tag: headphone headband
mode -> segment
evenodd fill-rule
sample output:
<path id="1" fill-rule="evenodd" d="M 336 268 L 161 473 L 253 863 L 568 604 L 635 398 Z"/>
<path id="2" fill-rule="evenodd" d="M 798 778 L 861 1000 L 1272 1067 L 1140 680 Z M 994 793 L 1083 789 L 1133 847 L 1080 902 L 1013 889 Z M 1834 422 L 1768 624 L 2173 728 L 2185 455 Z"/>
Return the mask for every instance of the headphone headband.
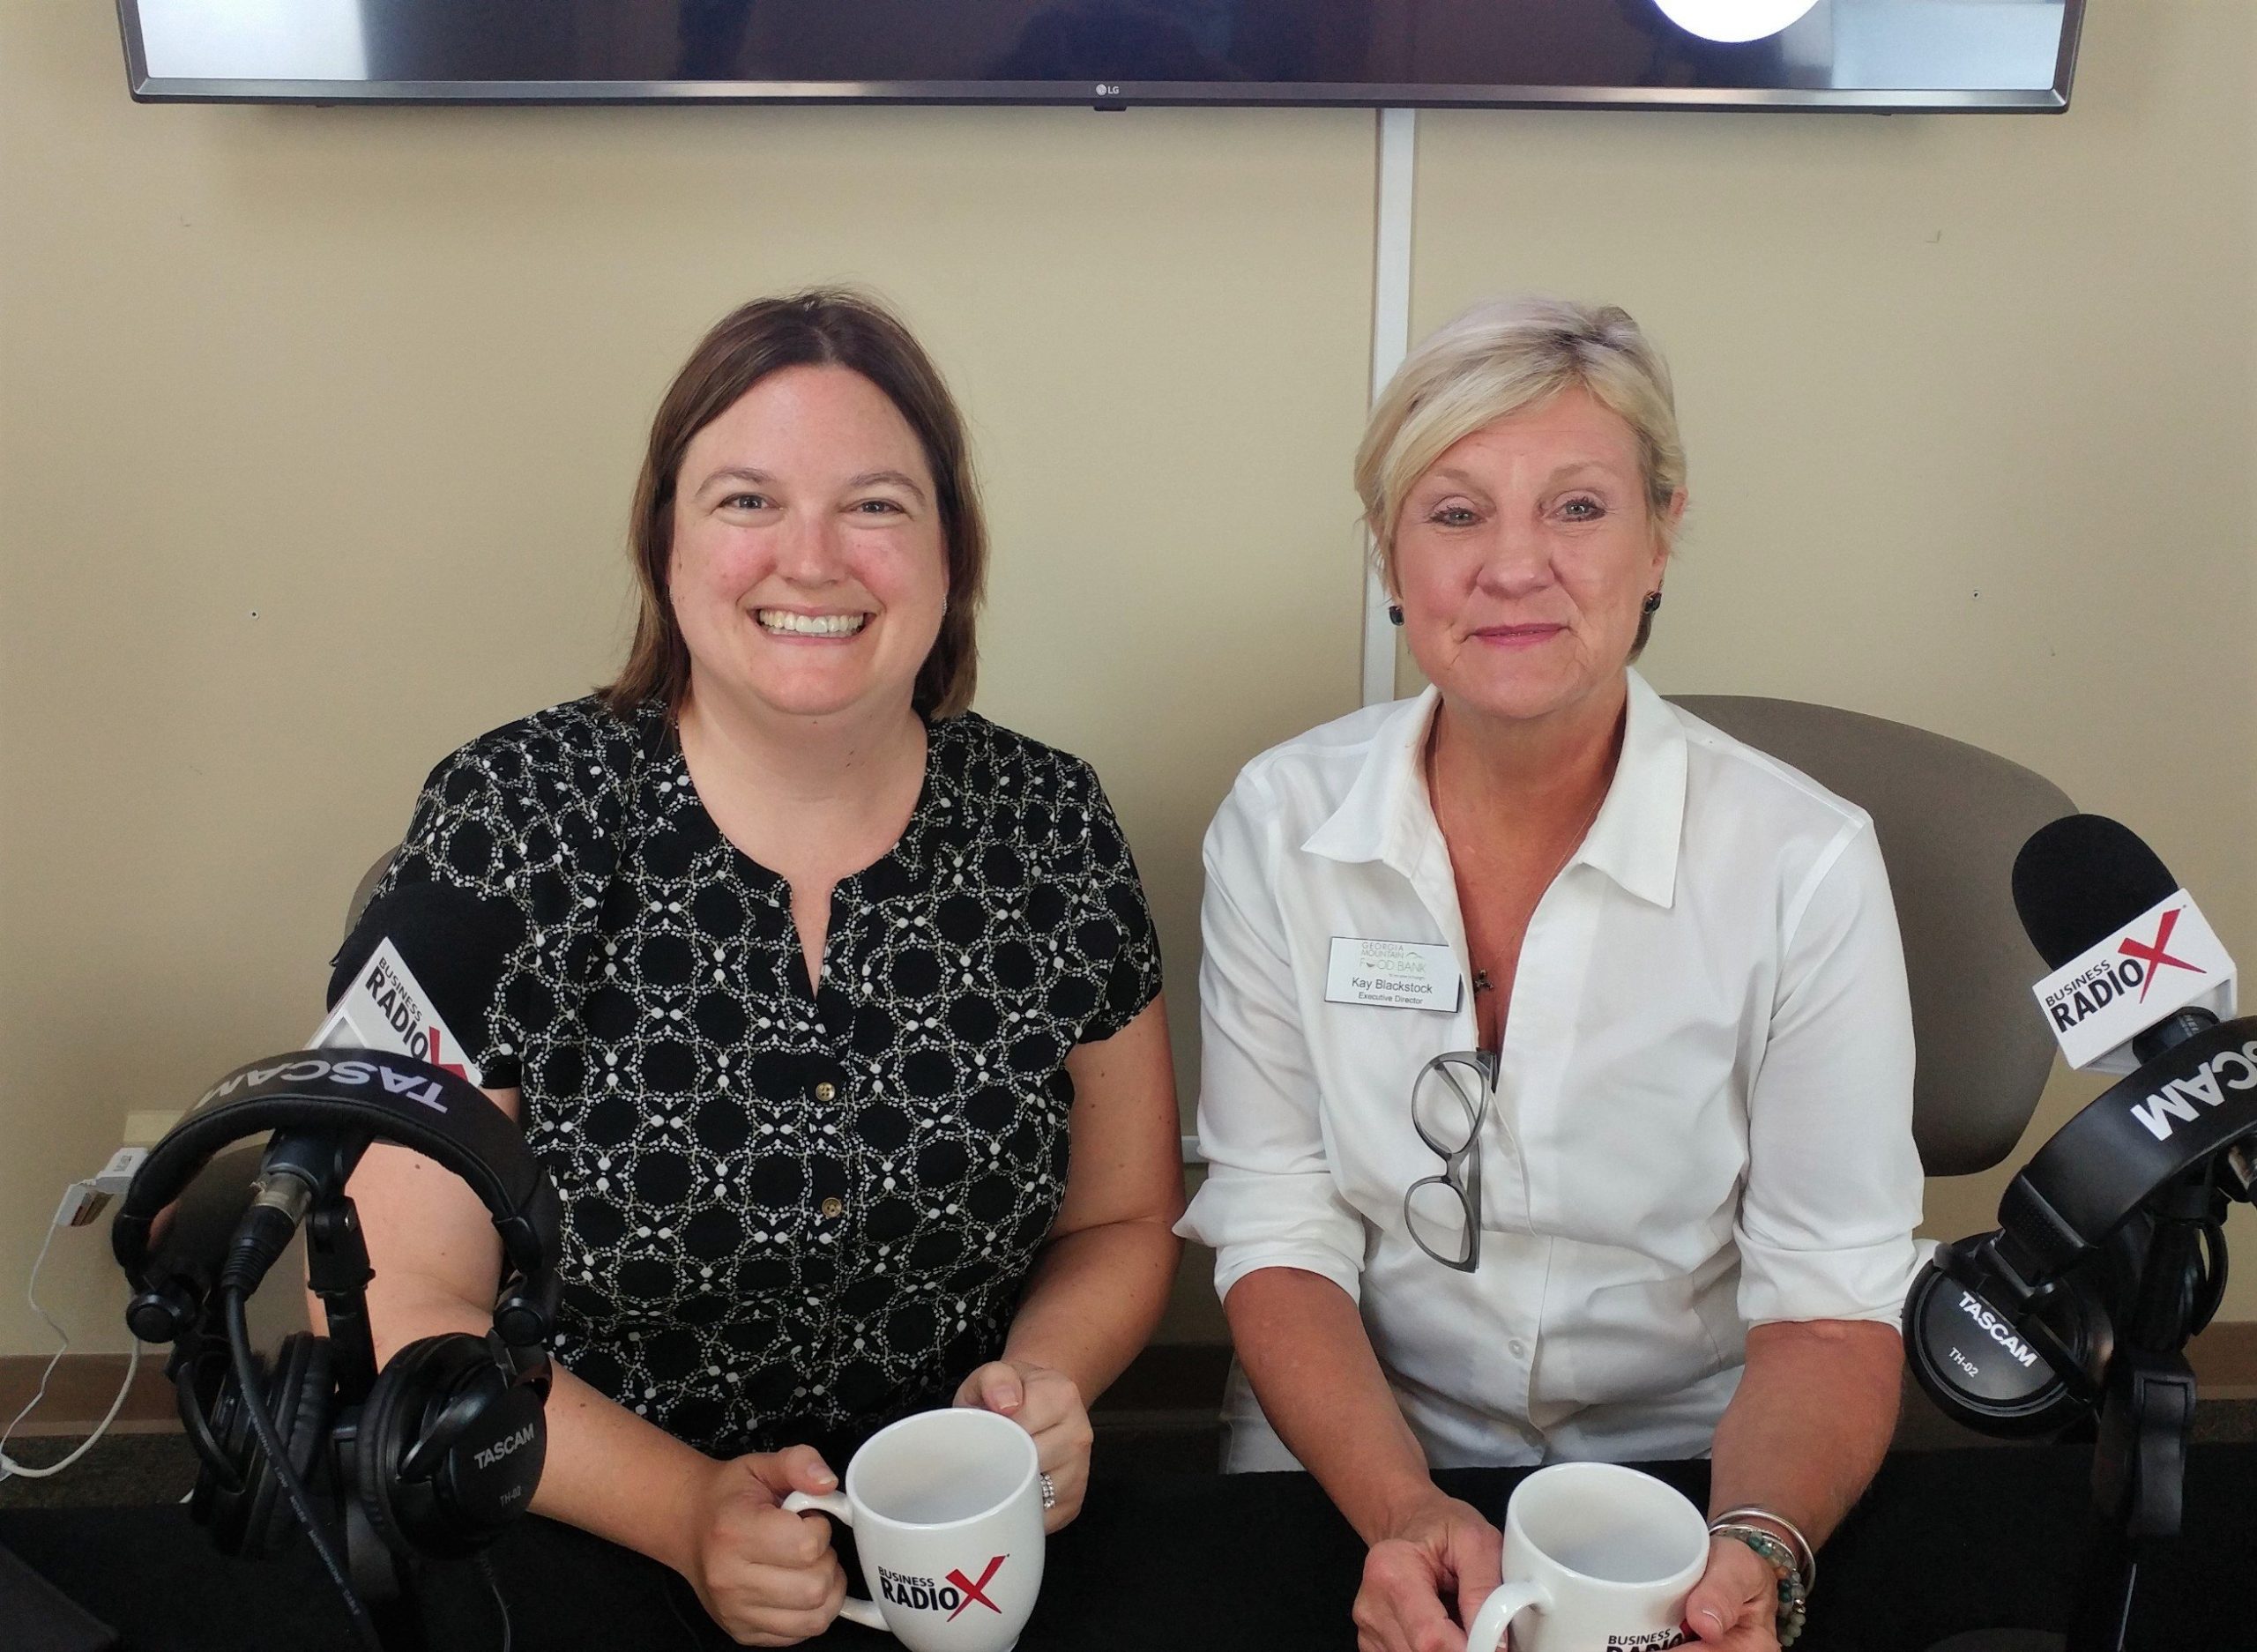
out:
<path id="1" fill-rule="evenodd" d="M 2257 1138 L 2257 1016 L 2223 1023 L 2183 1041 L 2095 1098 L 2048 1141 L 2011 1181 L 1998 1207 L 2001 1227 L 2029 1250 L 2037 1263 L 2035 1283 L 2060 1276 L 2106 1240 L 2136 1209 L 2180 1176 L 2238 1141 Z"/>
<path id="2" fill-rule="evenodd" d="M 245 1064 L 214 1084 L 153 1150 L 132 1179 L 113 1224 L 113 1251 L 130 1278 L 143 1289 L 153 1223 L 221 1149 L 242 1138 L 272 1130 L 317 1128 L 365 1138 L 349 1150 L 354 1159 L 370 1139 L 400 1144 L 428 1157 L 471 1187 L 491 1214 L 509 1261 L 532 1302 L 553 1311 L 559 1284 L 561 1200 L 516 1126 L 480 1090 L 458 1075 L 401 1054 L 348 1048 L 287 1053 Z"/>

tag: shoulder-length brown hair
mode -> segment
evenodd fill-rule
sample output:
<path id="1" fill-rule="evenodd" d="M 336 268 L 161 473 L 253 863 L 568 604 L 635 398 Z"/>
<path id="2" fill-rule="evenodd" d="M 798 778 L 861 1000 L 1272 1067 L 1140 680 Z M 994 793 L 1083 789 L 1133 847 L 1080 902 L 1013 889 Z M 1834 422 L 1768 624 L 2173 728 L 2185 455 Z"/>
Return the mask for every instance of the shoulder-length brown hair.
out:
<path id="1" fill-rule="evenodd" d="M 987 540 L 962 417 L 935 366 L 903 324 L 873 298 L 849 289 L 823 287 L 749 301 L 721 320 L 700 342 L 674 380 L 653 420 L 632 508 L 629 547 L 639 585 L 640 608 L 629 657 L 601 698 L 617 712 L 656 697 L 678 709 L 689 690 L 690 661 L 668 591 L 676 479 L 691 439 L 767 376 L 797 366 L 838 365 L 866 377 L 887 397 L 915 433 L 934 480 L 947 560 L 948 592 L 942 624 L 913 687 L 913 709 L 931 719 L 949 718 L 969 709 L 977 682 L 976 614 L 983 595 Z"/>

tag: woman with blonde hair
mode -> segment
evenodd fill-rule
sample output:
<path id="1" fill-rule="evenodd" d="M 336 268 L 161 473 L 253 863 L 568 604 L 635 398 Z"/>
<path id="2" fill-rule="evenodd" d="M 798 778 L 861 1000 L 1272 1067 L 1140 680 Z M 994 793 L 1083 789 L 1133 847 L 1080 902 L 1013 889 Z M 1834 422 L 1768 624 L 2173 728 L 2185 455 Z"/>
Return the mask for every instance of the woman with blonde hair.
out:
<path id="1" fill-rule="evenodd" d="M 1751 1652 L 1791 1639 L 1820 1545 L 1876 1470 L 1895 1421 L 1901 1351 L 1895 1323 L 1914 1261 L 1921 1183 L 1911 1134 L 1911 1017 L 1892 901 L 1869 818 L 1808 779 L 1665 703 L 1631 667 L 1651 629 L 1687 494 L 1671 385 L 1660 356 L 1623 311 L 1533 299 L 1472 309 L 1415 350 L 1374 411 L 1355 473 L 1397 624 L 1433 686 L 1413 700 L 1368 708 L 1270 750 L 1245 768 L 1206 838 L 1201 1142 L 1211 1168 L 1181 1230 L 1210 1245 L 1240 1363 L 1226 1406 L 1231 1468 L 1307 1467 L 1371 1546 L 1354 1615 L 1366 1652 L 1449 1652 L 1499 1576 L 1500 1534 L 1481 1513 L 1436 1488 L 1433 1468 L 1581 1458 L 1632 1461 L 1712 1455 L 1714 1542 L 1687 1619 L 1702 1642 Z"/>

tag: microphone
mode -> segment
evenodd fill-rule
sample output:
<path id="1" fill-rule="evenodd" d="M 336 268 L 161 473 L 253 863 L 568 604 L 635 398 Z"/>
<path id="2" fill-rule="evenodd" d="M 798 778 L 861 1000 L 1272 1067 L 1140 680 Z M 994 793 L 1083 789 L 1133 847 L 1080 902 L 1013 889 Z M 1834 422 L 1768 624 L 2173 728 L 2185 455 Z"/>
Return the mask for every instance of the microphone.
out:
<path id="1" fill-rule="evenodd" d="M 2052 972 L 2032 989 L 2072 1067 L 2127 1074 L 2233 1015 L 2235 966 L 2199 909 L 2149 846 L 2130 830 L 2105 816 L 2073 814 L 2033 833 L 2018 855 L 2011 875 L 2014 900 L 2025 930 Z"/>
<path id="2" fill-rule="evenodd" d="M 1909 1295 L 1903 1321 L 1913 1373 L 1950 1416 L 1991 1433 L 2049 1432 L 2064 1426 L 2096 1403 L 2114 1357 L 2119 1318 L 2135 1313 L 2145 1280 L 2159 1265 L 2194 1294 L 2172 1322 L 2199 1328 L 2215 1306 L 2223 1271 L 2189 1254 L 2182 1233 L 2156 1237 L 2186 1177 L 2257 1131 L 2257 1109 L 2238 1092 L 2257 1093 L 2257 1023 L 2233 1021 L 2235 967 L 2209 926 L 2153 850 L 2119 822 L 2081 814 L 2051 822 L 2027 840 L 2013 867 L 2012 891 L 2025 931 L 2052 971 L 2032 989 L 2071 1065 L 2130 1075 L 2082 1109 L 2035 1154 L 2001 1196 L 1999 1230 L 1940 1246 Z M 2137 1317 L 2127 1328 L 2152 1330 Z"/>
<path id="3" fill-rule="evenodd" d="M 369 905 L 336 956 L 328 999 L 330 1012 L 309 1041 L 309 1048 L 372 1050 L 404 1054 L 479 1084 L 485 1077 L 473 1053 L 486 1046 L 503 974 L 528 929 L 523 914 L 510 903 L 451 886 L 422 881 L 401 884 Z M 220 1283 L 251 1293 L 279 1257 L 315 1203 L 342 1190 L 366 1142 L 360 1134 L 335 1127 L 275 1131 L 262 1159 L 252 1197 L 234 1237 Z M 467 1028 L 476 1043 L 465 1045 L 454 1029 Z"/>
<path id="4" fill-rule="evenodd" d="M 326 1146 L 314 1132 L 277 1133 L 264 1156 L 250 1202 L 234 1235 L 218 1281 L 222 1291 L 235 1290 L 246 1296 L 253 1292 L 287 1247 L 323 1186 L 318 1169 L 304 1162 L 319 1157 Z"/>
<path id="5" fill-rule="evenodd" d="M 425 880 L 399 884 L 369 904 L 336 956 L 328 995 L 331 1014 L 314 1035 L 313 1047 L 352 1046 L 395 1051 L 483 1083 L 475 1053 L 488 1046 L 503 972 L 529 933 L 525 913 L 509 901 Z"/>

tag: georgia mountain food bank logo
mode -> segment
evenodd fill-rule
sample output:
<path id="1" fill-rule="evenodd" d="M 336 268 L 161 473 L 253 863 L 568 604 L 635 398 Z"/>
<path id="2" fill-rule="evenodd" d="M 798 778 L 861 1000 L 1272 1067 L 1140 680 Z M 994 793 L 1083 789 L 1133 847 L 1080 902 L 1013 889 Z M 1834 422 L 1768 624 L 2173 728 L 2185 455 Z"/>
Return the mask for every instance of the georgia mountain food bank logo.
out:
<path id="1" fill-rule="evenodd" d="M 1000 1553 L 990 1558 L 975 1581 L 960 1568 L 950 1570 L 942 1580 L 902 1574 L 881 1566 L 878 1569 L 880 1592 L 884 1599 L 893 1604 L 920 1609 L 945 1611 L 950 1622 L 976 1604 L 1001 1616 L 1001 1609 L 985 1592 L 1009 1557 Z"/>

